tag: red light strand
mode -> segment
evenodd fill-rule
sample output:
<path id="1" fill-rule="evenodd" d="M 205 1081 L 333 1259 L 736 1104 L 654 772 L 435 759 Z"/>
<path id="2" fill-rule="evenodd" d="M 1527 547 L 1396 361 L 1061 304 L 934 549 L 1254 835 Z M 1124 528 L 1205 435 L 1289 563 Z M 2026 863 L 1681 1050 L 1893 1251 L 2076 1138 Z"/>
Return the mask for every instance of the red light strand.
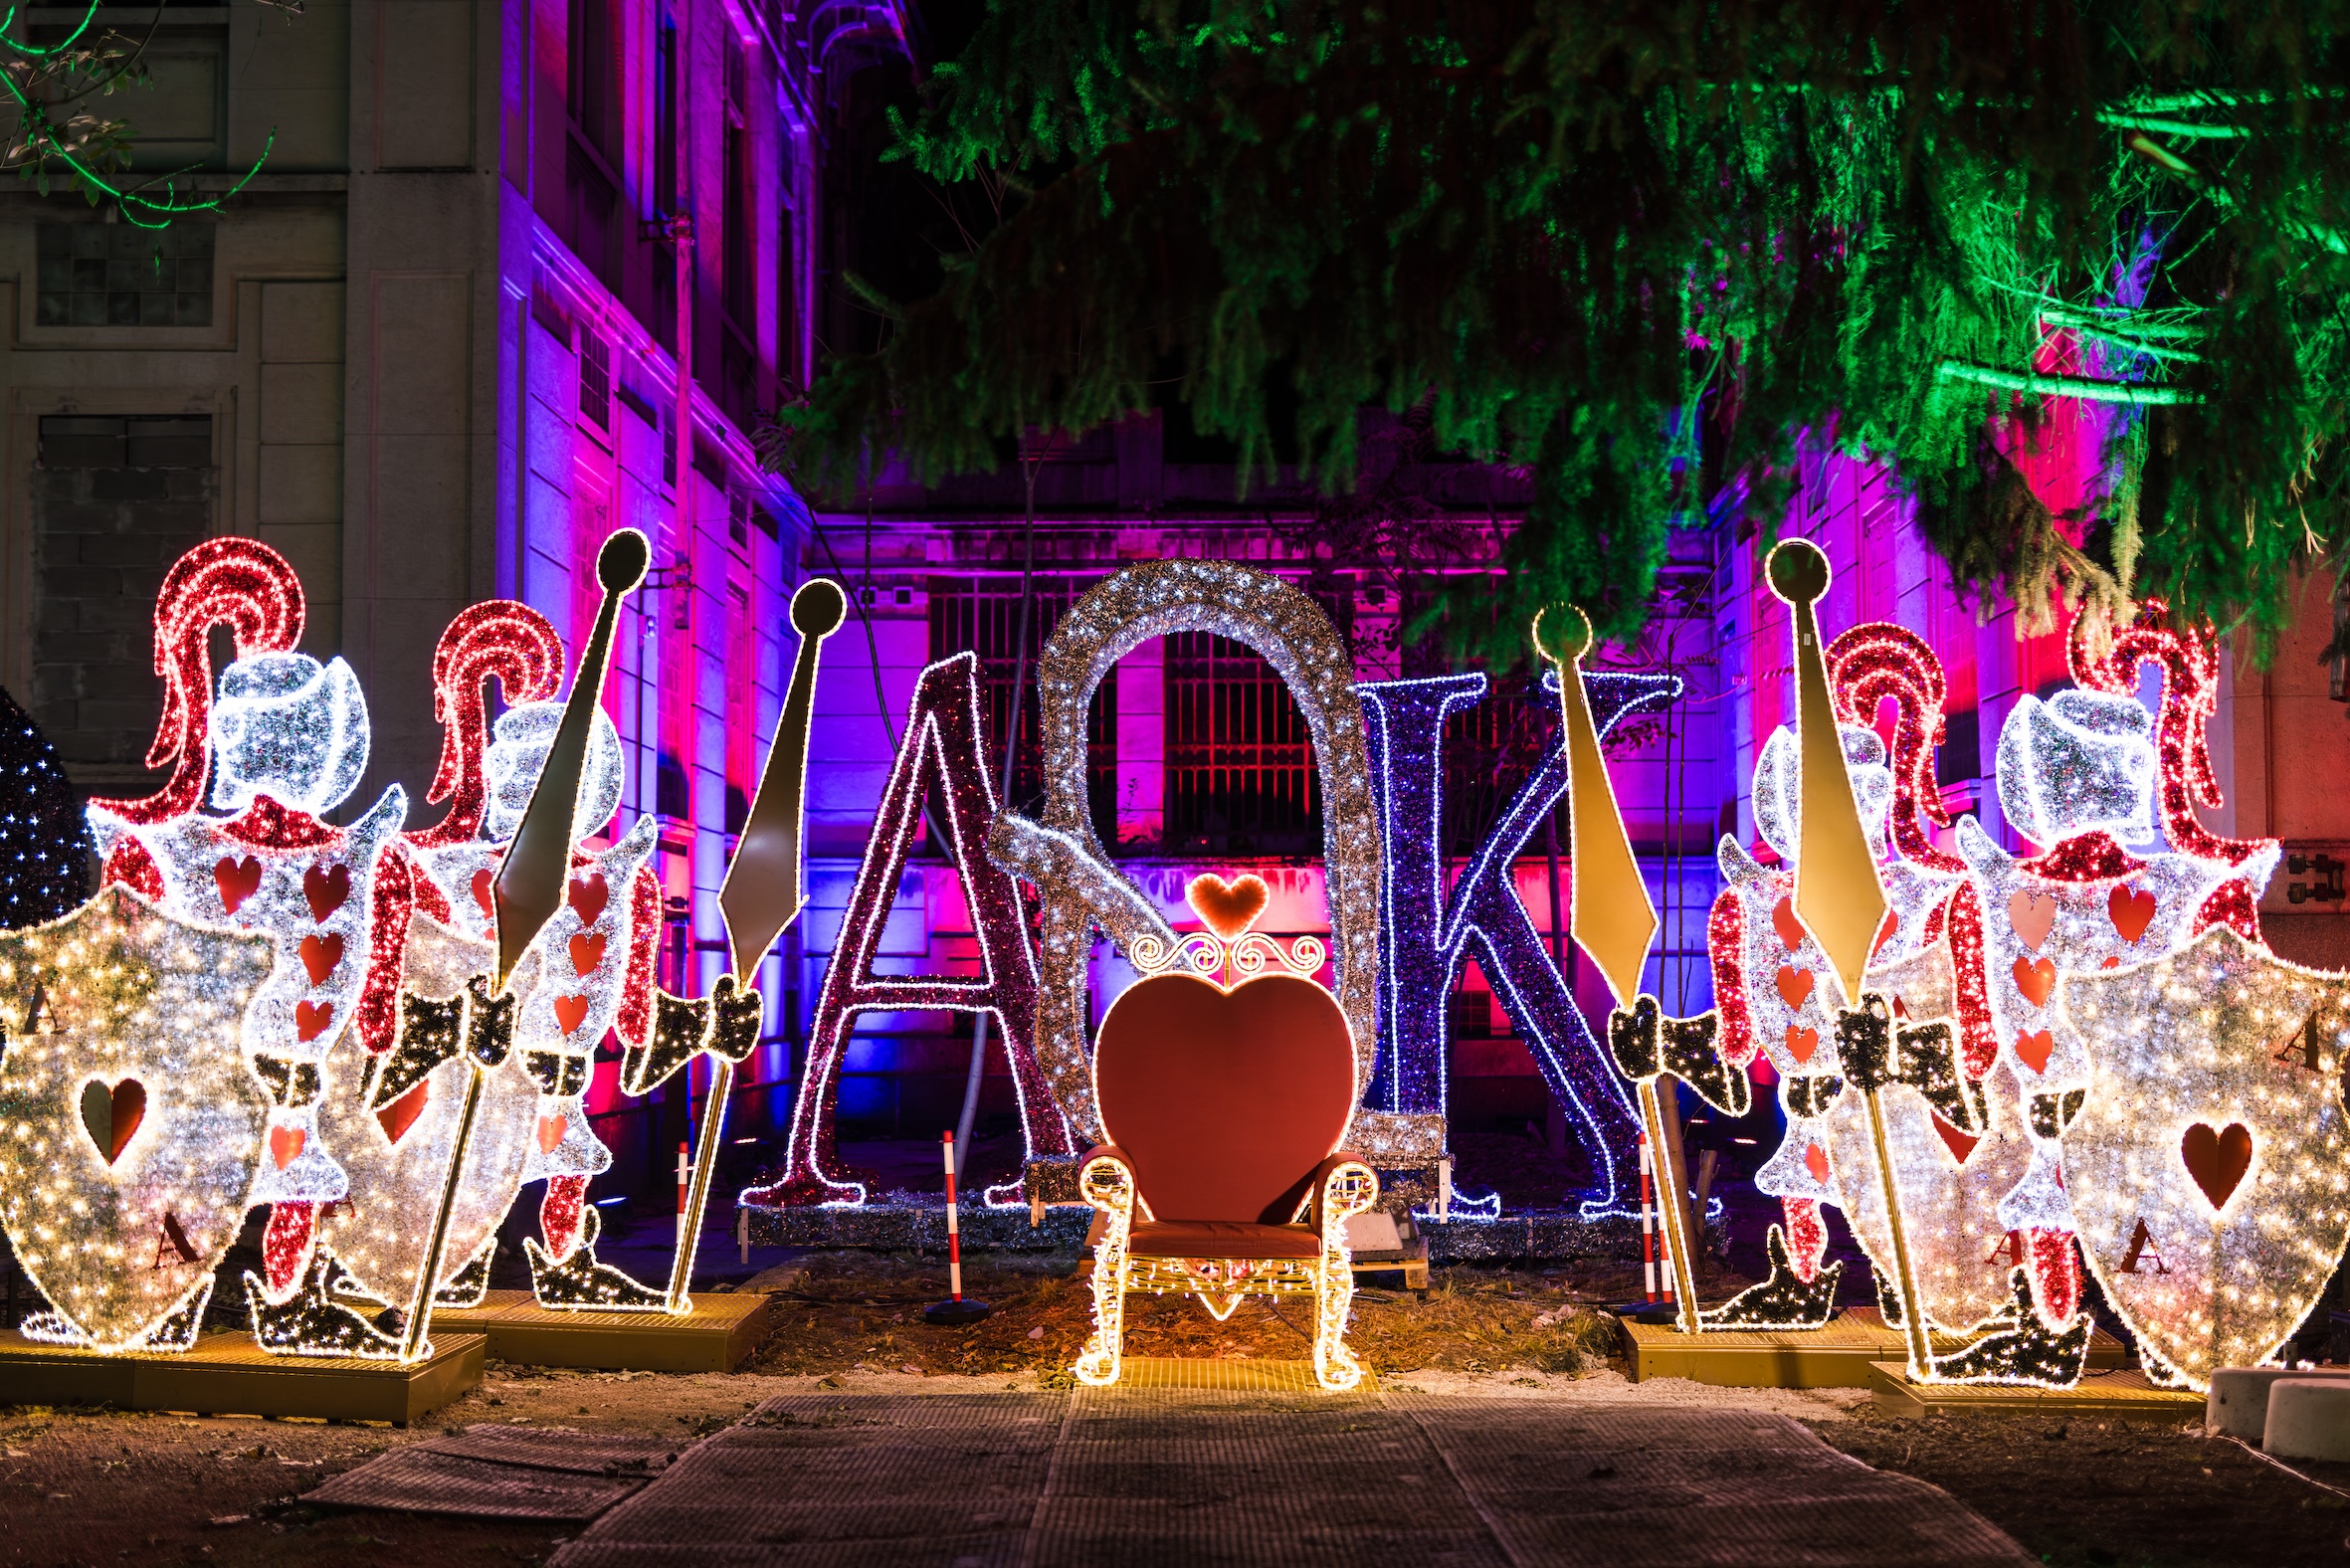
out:
<path id="1" fill-rule="evenodd" d="M 1946 735 L 1942 708 L 1947 694 L 1945 675 L 1937 655 L 1917 634 L 1894 624 L 1878 622 L 1854 626 L 1830 643 L 1825 658 L 1840 720 L 1872 725 L 1880 700 L 1892 697 L 1896 714 L 1892 750 L 1894 794 L 1890 821 L 1894 845 L 1904 857 L 1923 868 L 1949 873 L 1964 873 L 1964 860 L 1933 845 L 1930 828 L 1952 825 L 1935 778 L 1934 749 Z"/>
<path id="2" fill-rule="evenodd" d="M 448 814 L 435 826 L 407 835 L 412 845 L 436 849 L 477 838 L 488 793 L 484 762 L 491 734 L 485 683 L 497 680 L 504 704 L 510 705 L 551 698 L 559 688 L 567 658 L 561 637 L 542 614 L 516 601 L 494 600 L 468 607 L 450 622 L 436 648 L 433 668 L 435 714 L 443 726 L 444 743 L 428 802 L 452 801 Z"/>
<path id="3" fill-rule="evenodd" d="M 193 811 L 200 803 L 209 765 L 207 742 L 212 680 L 209 634 L 216 625 L 231 628 L 238 658 L 269 652 L 291 652 L 300 640 L 306 619 L 305 602 L 297 575 L 281 554 L 257 540 L 235 535 L 206 540 L 183 554 L 166 575 L 157 599 L 153 667 L 166 685 L 158 729 L 143 762 L 150 768 L 170 767 L 173 771 L 160 790 L 139 800 L 100 799 L 94 803 L 133 824 L 152 824 Z"/>

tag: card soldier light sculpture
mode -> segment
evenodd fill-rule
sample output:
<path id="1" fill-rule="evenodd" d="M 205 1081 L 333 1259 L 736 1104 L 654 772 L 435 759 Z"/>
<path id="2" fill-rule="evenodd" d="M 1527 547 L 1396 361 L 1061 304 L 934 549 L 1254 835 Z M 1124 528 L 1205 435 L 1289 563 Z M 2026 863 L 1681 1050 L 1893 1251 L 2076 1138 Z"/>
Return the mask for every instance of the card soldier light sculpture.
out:
<path id="1" fill-rule="evenodd" d="M 1964 1031 L 1968 1073 L 1981 1078 L 1995 1063 L 2012 1077 L 2032 1143 L 2031 1167 L 2000 1201 L 1999 1220 L 2027 1256 L 2035 1307 L 2051 1329 L 2069 1321 L 2079 1306 L 2079 1274 L 2061 1157 L 2061 1134 L 2081 1106 L 2092 1066 L 2087 1042 L 2062 1014 L 2057 993 L 2063 979 L 2166 957 L 2193 936 L 2200 912 L 2222 884 L 2243 877 L 2263 884 L 2278 853 L 2272 843 L 2241 863 L 2174 852 L 2138 855 L 2123 846 L 2151 835 L 2149 807 L 2158 772 L 2149 714 L 2133 695 L 2072 689 L 2043 700 L 2024 695 L 2001 728 L 1997 760 L 1998 795 L 2010 825 L 2043 850 L 2033 857 L 2011 856 L 1970 819 L 1959 823 L 1957 846 L 1971 877 L 1951 906 L 1955 941 L 1980 931 L 1980 944 L 1956 948 L 1957 1018 Z"/>
<path id="2" fill-rule="evenodd" d="M 1934 779 L 1934 748 L 1942 738 L 1943 672 L 1934 654 L 1916 634 L 1885 622 L 1848 629 L 1827 650 L 1828 674 L 1839 713 L 1848 726 L 1872 719 L 1884 700 L 1893 702 L 1891 826 L 1877 870 L 1891 909 L 1868 966 L 1867 987 L 1886 996 L 1895 1020 L 1931 1020 L 1955 1015 L 1953 945 L 1978 954 L 1981 938 L 1971 925 L 1953 933 L 1953 898 L 1965 881 L 1966 863 L 1934 844 L 1929 827 L 1951 825 Z M 1886 1143 L 1897 1170 L 1911 1271 L 1929 1324 L 1956 1332 L 2001 1315 L 2011 1303 L 2011 1268 L 1996 1202 L 2025 1172 L 2031 1153 L 2012 1086 L 2004 1074 L 1980 1080 L 1985 1099 L 1964 1115 L 1950 1116 L 1919 1092 L 1897 1087 L 1880 1096 Z M 1835 1100 L 1827 1124 L 1827 1149 L 1844 1182 L 1844 1215 L 1874 1268 L 1885 1322 L 1901 1324 L 1902 1306 L 1883 1185 L 1872 1179 L 1876 1146 L 1863 1097 L 1851 1093 Z M 1960 1070 L 1973 1084 L 1980 1074 L 1961 1055 Z"/>
<path id="3" fill-rule="evenodd" d="M 1826 1122 L 1843 1086 L 1835 1047 L 1834 987 L 1824 984 L 1829 960 L 1793 908 L 1802 781 L 1796 733 L 1783 725 L 1768 737 L 1757 763 L 1752 790 L 1757 835 L 1780 858 L 1780 869 L 1765 868 L 1726 834 L 1716 850 L 1725 884 L 1709 918 L 1708 943 L 1721 1025 L 1716 1044 L 1730 1072 L 1742 1074 L 1759 1050 L 1775 1071 L 1787 1129 L 1778 1148 L 1755 1173 L 1756 1188 L 1781 1200 L 1785 1229 L 1773 1228 L 1766 1244 L 1773 1288 L 1792 1308 L 1776 1317 L 1785 1326 L 1819 1326 L 1835 1314 L 1842 1264 L 1821 1269 L 1828 1239 L 1819 1206 L 1844 1204 Z M 1863 725 L 1844 725 L 1843 752 L 1873 844 L 1881 844 L 1884 813 L 1892 783 L 1881 740 Z"/>
<path id="4" fill-rule="evenodd" d="M 366 767 L 369 719 L 356 678 L 339 658 L 325 664 L 290 651 L 302 621 L 299 584 L 281 558 L 257 541 L 222 537 L 190 551 L 167 576 L 157 610 L 157 666 L 169 680 L 160 750 L 168 740 L 182 749 L 163 797 L 138 803 L 93 802 L 89 813 L 114 879 L 152 893 L 166 911 L 189 921 L 261 932 L 274 942 L 273 969 L 247 1013 L 243 1040 L 275 1102 L 252 1200 L 274 1206 L 264 1242 L 264 1274 L 248 1279 L 256 1338 L 265 1350 L 385 1355 L 390 1342 L 359 1314 L 332 1301 L 313 1242 L 319 1208 L 346 1196 L 347 1179 L 316 1131 L 323 1059 L 345 1030 L 395 1006 L 407 908 L 376 893 L 375 862 L 406 816 L 406 797 L 396 783 L 348 829 L 322 820 L 348 797 Z M 239 629 L 273 622 L 275 649 L 241 654 L 223 675 L 208 720 L 193 692 L 207 667 L 196 646 L 221 619 Z M 201 787 L 203 764 L 189 764 L 184 749 L 210 747 L 214 805 L 233 816 L 198 815 L 187 781 Z"/>

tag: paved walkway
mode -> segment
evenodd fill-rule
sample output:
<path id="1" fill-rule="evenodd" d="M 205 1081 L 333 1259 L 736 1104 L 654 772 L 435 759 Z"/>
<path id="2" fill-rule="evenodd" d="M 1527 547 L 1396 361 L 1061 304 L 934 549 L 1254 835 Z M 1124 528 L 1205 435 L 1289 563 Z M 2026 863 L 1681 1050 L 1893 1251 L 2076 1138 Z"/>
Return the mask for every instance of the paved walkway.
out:
<path id="1" fill-rule="evenodd" d="M 782 1395 L 692 1451 L 557 1553 L 554 1568 L 1133 1568 L 1390 1563 L 1429 1568 L 1526 1568 L 1532 1565 L 1983 1568 L 2033 1563 L 2010 1538 L 1933 1485 L 1859 1465 L 1784 1416 L 1749 1412 L 1394 1393 L 1351 1396 L 1122 1388 L 1066 1393 Z"/>

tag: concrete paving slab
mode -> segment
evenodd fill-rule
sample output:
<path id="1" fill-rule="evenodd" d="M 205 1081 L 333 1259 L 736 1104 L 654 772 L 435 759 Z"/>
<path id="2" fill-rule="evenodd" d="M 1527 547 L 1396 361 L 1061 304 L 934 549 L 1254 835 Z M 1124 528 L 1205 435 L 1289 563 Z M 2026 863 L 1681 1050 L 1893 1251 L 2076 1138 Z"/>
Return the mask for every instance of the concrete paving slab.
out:
<path id="1" fill-rule="evenodd" d="M 553 1559 L 556 1568 L 788 1568 L 933 1565 L 937 1568 L 1199 1568 L 1411 1562 L 1437 1568 L 2018 1568 L 2033 1561 L 2011 1539 L 1935 1486 L 1869 1469 L 1826 1446 L 1796 1421 L 1771 1412 L 1406 1393 L 1323 1394 L 1122 1386 L 1063 1393 L 820 1393 L 784 1395 L 681 1457 L 656 1482 L 608 1511 Z"/>

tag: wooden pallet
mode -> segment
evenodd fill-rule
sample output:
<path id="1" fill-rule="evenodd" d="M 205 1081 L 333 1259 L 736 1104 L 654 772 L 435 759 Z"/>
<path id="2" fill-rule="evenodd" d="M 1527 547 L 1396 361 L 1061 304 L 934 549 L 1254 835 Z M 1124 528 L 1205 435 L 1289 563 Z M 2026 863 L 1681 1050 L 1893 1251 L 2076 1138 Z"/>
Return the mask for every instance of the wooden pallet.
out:
<path id="1" fill-rule="evenodd" d="M 508 1363 L 597 1369 L 683 1372 L 735 1370 L 757 1349 L 769 1330 L 769 1298 L 763 1293 L 696 1293 L 690 1312 L 675 1317 L 656 1312 L 558 1311 L 539 1307 L 529 1290 L 490 1290 L 477 1308 L 435 1308 L 433 1329 L 486 1335 L 490 1356 Z"/>
<path id="2" fill-rule="evenodd" d="M 0 1388 L 11 1403 L 107 1406 L 136 1410 L 389 1422 L 401 1427 L 466 1394 L 481 1382 L 487 1345 L 485 1337 L 436 1324 L 433 1357 L 413 1365 L 349 1358 L 266 1354 L 243 1332 L 211 1332 L 184 1353 L 141 1352 L 114 1354 L 35 1342 L 16 1331 L 0 1332 Z"/>
<path id="3" fill-rule="evenodd" d="M 1685 1335 L 1669 1325 L 1643 1324 L 1627 1319 L 1622 1322 L 1631 1381 L 1654 1377 L 1678 1377 L 1715 1386 L 1799 1388 L 1873 1388 L 1870 1364 L 1906 1357 L 1904 1335 L 1886 1326 L 1876 1308 L 1854 1308 L 1814 1330 L 1746 1330 Z M 2100 1331 L 2093 1336 L 2088 1357 L 2092 1371 L 2120 1367 L 2127 1354 L 2119 1342 Z M 1937 1332 L 1932 1339 L 1938 1353 L 1962 1348 L 1965 1339 Z"/>
<path id="4" fill-rule="evenodd" d="M 1982 1384 L 1917 1384 L 1908 1379 L 1905 1360 L 1872 1363 L 1870 1384 L 1877 1407 L 1892 1415 L 1918 1416 L 1953 1411 L 1989 1411 L 2023 1415 L 2105 1416 L 2128 1420 L 2165 1421 L 2201 1420 L 2206 1408 L 2206 1394 L 2154 1387 L 2135 1367 L 2089 1372 L 2074 1387 L 2054 1389 Z"/>

